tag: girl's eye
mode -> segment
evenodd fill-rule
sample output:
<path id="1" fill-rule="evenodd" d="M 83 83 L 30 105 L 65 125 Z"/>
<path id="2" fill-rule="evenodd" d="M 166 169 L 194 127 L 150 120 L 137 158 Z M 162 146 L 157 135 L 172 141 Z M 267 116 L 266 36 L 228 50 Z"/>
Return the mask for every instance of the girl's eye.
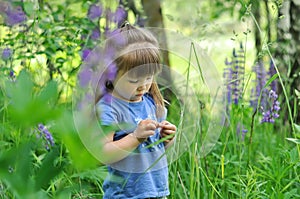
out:
<path id="1" fill-rule="evenodd" d="M 138 83 L 138 80 L 127 80 L 131 83 Z"/>

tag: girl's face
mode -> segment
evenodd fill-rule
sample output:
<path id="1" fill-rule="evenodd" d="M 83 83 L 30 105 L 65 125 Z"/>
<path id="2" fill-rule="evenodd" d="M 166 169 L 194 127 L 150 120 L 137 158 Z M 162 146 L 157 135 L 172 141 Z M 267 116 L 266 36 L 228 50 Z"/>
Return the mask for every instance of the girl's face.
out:
<path id="1" fill-rule="evenodd" d="M 142 100 L 142 96 L 147 92 L 148 92 L 151 86 L 153 79 L 153 75 L 146 76 L 142 77 L 132 77 L 128 75 L 128 73 L 123 74 L 125 75 L 117 75 L 116 79 L 114 82 L 114 89 L 112 93 L 114 96 L 127 101 L 132 102 L 138 102 Z"/>

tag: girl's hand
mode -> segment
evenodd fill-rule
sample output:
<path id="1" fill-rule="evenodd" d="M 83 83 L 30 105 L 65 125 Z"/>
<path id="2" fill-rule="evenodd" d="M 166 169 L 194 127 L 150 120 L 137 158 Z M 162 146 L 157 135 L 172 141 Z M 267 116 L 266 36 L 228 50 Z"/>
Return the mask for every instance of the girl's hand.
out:
<path id="1" fill-rule="evenodd" d="M 161 127 L 161 129 L 160 133 L 162 137 L 163 138 L 167 136 L 169 137 L 171 137 L 166 140 L 165 139 L 165 144 L 168 144 L 169 143 L 174 139 L 175 135 L 177 129 L 176 126 L 171 123 L 167 121 L 164 121 L 160 123 L 159 122 L 158 127 Z"/>
<path id="2" fill-rule="evenodd" d="M 156 121 L 149 119 L 144 120 L 140 121 L 136 129 L 132 134 L 135 137 L 139 139 L 145 139 L 155 134 L 155 129 L 158 128 L 158 123 Z"/>

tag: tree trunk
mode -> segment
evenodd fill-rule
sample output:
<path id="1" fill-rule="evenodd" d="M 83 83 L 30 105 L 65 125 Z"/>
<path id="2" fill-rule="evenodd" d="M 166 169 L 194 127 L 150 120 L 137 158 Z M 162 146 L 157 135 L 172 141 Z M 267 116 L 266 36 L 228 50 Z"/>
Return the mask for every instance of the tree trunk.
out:
<path id="1" fill-rule="evenodd" d="M 161 4 L 161 0 L 141 0 L 142 4 L 146 17 L 147 15 L 146 27 L 154 28 L 153 32 L 156 36 L 158 39 L 162 54 L 162 64 L 166 66 L 170 66 L 168 51 L 168 48 L 166 34 L 164 28 L 164 27 Z M 172 85 L 172 79 L 170 74 L 169 67 L 164 67 L 164 69 L 161 74 L 162 76 L 169 85 Z M 167 101 L 171 101 L 174 96 L 170 89 L 166 89 L 163 94 Z M 154 29 L 157 28 L 156 30 Z"/>
<path id="2" fill-rule="evenodd" d="M 299 66 L 300 62 L 300 23 L 299 19 L 300 7 L 300 0 L 286 0 L 282 5 L 279 11 L 279 17 L 277 29 L 278 36 L 277 41 L 278 45 L 276 49 L 276 54 L 277 65 L 282 76 L 284 81 L 285 87 L 288 91 L 289 97 L 289 101 L 293 109 L 294 105 L 295 97 L 295 89 L 300 90 L 300 76 L 299 78 L 300 70 Z M 296 123 L 299 123 L 300 117 L 296 110 L 291 110 L 295 113 L 294 118 L 296 121 Z"/>

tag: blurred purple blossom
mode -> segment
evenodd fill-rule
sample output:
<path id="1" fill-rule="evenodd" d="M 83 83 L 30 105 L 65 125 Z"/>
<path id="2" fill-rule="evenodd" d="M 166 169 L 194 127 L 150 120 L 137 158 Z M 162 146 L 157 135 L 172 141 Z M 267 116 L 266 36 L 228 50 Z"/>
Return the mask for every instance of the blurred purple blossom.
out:
<path id="1" fill-rule="evenodd" d="M 26 21 L 27 17 L 23 10 L 21 6 L 19 6 L 15 8 L 9 7 L 7 8 L 5 12 L 6 15 L 5 20 L 5 24 L 9 26 L 11 26 L 22 23 L 22 22 Z"/>
<path id="2" fill-rule="evenodd" d="M 267 91 L 264 87 L 266 83 L 267 75 L 263 62 L 260 59 L 257 64 L 253 66 L 253 71 L 256 75 L 256 79 L 254 81 L 255 88 L 250 92 L 252 92 L 251 94 L 250 105 L 255 109 L 257 108 L 259 96 L 261 95 L 260 105 L 263 107 L 267 106 L 266 105 L 267 99 Z"/>
<path id="3" fill-rule="evenodd" d="M 136 24 L 140 27 L 145 27 L 146 22 L 146 18 L 140 16 L 140 15 L 138 16 L 137 16 L 136 20 Z"/>
<path id="4" fill-rule="evenodd" d="M 91 36 L 91 39 L 96 40 L 100 38 L 101 33 L 99 27 L 95 27 L 97 28 L 93 29 Z"/>
<path id="5" fill-rule="evenodd" d="M 227 58 L 226 58 L 225 62 L 226 68 L 224 68 L 223 75 L 224 82 L 226 87 L 226 89 L 224 89 L 224 96 L 226 103 L 227 104 L 231 104 L 232 98 L 232 81 L 231 83 L 232 79 L 232 62 L 229 62 Z"/>
<path id="6" fill-rule="evenodd" d="M 12 80 L 14 80 L 16 76 L 15 77 L 15 73 L 12 69 L 11 71 L 10 69 L 9 76 Z"/>
<path id="7" fill-rule="evenodd" d="M 240 137 L 243 142 L 245 135 L 248 131 L 248 130 L 244 128 L 244 125 L 239 122 L 238 121 L 236 132 L 238 137 Z"/>
<path id="8" fill-rule="evenodd" d="M 226 68 L 224 68 L 223 77 L 226 87 L 226 91 L 224 92 L 224 96 L 228 106 L 230 103 L 238 104 L 239 99 L 242 97 L 243 88 L 244 84 L 244 75 L 245 71 L 244 66 L 244 51 L 242 45 L 241 45 L 237 53 L 235 49 L 233 49 L 231 61 L 227 61 L 229 60 L 227 58 L 225 61 Z"/>
<path id="9" fill-rule="evenodd" d="M 270 123 L 274 123 L 276 118 L 280 117 L 278 113 L 280 109 L 280 102 L 276 99 L 278 99 L 278 95 L 272 90 L 270 90 L 268 96 L 268 98 L 270 103 L 270 107 L 268 109 L 261 107 L 262 111 L 263 119 L 262 117 L 261 123 L 265 123 L 266 122 Z"/>
<path id="10" fill-rule="evenodd" d="M 115 21 L 118 25 L 119 28 L 120 26 L 127 18 L 127 13 L 125 9 L 123 7 L 119 6 L 116 10 L 114 14 L 114 23 Z"/>
<path id="11" fill-rule="evenodd" d="M 91 49 L 84 49 L 82 52 L 82 57 L 81 55 L 82 60 L 86 60 L 91 51 Z"/>
<path id="12" fill-rule="evenodd" d="M 55 143 L 52 135 L 47 128 L 47 127 L 42 124 L 38 124 L 38 129 L 40 133 L 40 136 L 44 138 L 46 142 L 46 149 L 49 150 L 49 147 L 54 145 Z"/>
<path id="13" fill-rule="evenodd" d="M 91 80 L 92 78 L 92 73 L 93 73 L 91 69 L 86 67 L 81 71 L 80 72 L 78 76 L 79 80 L 79 82 L 81 87 L 86 87 Z"/>
<path id="14" fill-rule="evenodd" d="M 88 13 L 87 15 L 90 20 L 93 20 L 97 18 L 101 17 L 102 13 L 102 6 L 100 5 L 92 4 L 89 8 Z"/>
<path id="15" fill-rule="evenodd" d="M 268 73 L 270 78 L 277 73 L 273 62 L 271 59 L 270 64 L 269 70 Z M 271 89 L 276 92 L 277 92 L 277 80 L 275 80 L 277 79 L 273 80 L 270 84 Z"/>
<path id="16" fill-rule="evenodd" d="M 5 48 L 4 50 L 3 48 L 2 55 L 2 59 L 4 60 L 8 60 L 12 55 L 12 50 L 9 48 Z"/>
<path id="17" fill-rule="evenodd" d="M 115 63 L 113 62 L 107 69 L 106 78 L 111 81 L 114 81 L 115 78 L 117 73 L 117 67 Z"/>
<path id="18" fill-rule="evenodd" d="M 233 83 L 232 84 L 232 88 L 233 96 L 232 96 L 234 105 L 235 104 L 238 104 L 239 99 L 242 97 L 244 78 L 245 69 L 244 68 L 244 52 L 243 47 L 244 46 L 240 45 L 240 49 L 236 52 L 234 49 L 233 54 L 233 58 L 232 75 L 232 79 Z"/>

